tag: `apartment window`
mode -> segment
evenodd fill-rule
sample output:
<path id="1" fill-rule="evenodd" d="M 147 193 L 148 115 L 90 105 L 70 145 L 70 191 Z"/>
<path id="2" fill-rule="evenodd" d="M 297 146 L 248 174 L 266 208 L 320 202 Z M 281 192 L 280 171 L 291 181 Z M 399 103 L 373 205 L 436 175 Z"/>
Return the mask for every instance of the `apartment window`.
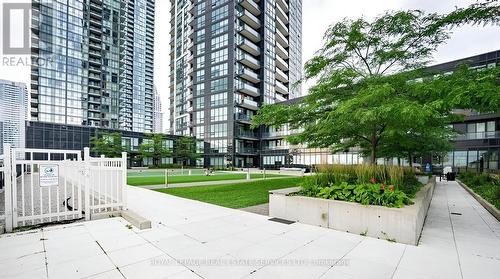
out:
<path id="1" fill-rule="evenodd" d="M 228 71 L 228 65 L 227 63 L 223 63 L 223 64 L 216 65 L 211 67 L 211 77 L 214 78 L 222 76 L 227 75 Z"/>
<path id="2" fill-rule="evenodd" d="M 222 92 L 224 93 L 214 94 L 210 96 L 210 100 L 211 106 L 217 106 L 226 105 L 227 103 L 227 92 Z"/>
<path id="3" fill-rule="evenodd" d="M 223 90 L 227 90 L 228 85 L 228 81 L 227 78 L 220 78 L 222 79 L 212 80 L 211 83 L 211 92 L 221 91 Z"/>
<path id="4" fill-rule="evenodd" d="M 202 95 L 204 94 L 205 84 L 203 83 L 199 83 L 201 84 L 196 84 L 195 87 L 195 95 L 197 96 Z"/>
<path id="5" fill-rule="evenodd" d="M 212 64 L 216 64 L 227 60 L 228 58 L 228 49 L 226 48 L 215 52 L 211 53 L 211 62 Z"/>
<path id="6" fill-rule="evenodd" d="M 213 23 L 211 28 L 212 32 L 212 36 L 215 36 L 225 32 L 228 30 L 228 21 L 227 19 L 216 23 Z"/>
<path id="7" fill-rule="evenodd" d="M 205 56 L 200 56 L 196 58 L 196 66 L 199 70 L 199 68 L 203 68 L 205 65 Z"/>
<path id="8" fill-rule="evenodd" d="M 210 137 L 213 138 L 223 137 L 227 137 L 227 123 L 222 123 L 218 124 L 212 124 L 210 127 Z"/>
<path id="9" fill-rule="evenodd" d="M 195 136 L 197 139 L 201 139 L 204 138 L 205 134 L 205 127 L 203 126 L 196 126 L 195 129 Z"/>
<path id="10" fill-rule="evenodd" d="M 196 74 L 195 81 L 200 82 L 198 81 L 203 81 L 205 77 L 205 75 L 204 70 L 200 70 L 196 72 Z"/>
<path id="11" fill-rule="evenodd" d="M 201 29 L 197 31 L 196 32 L 196 40 L 197 42 L 202 41 L 205 39 L 205 29 Z"/>
<path id="12" fill-rule="evenodd" d="M 228 34 L 224 34 L 224 35 L 218 37 L 212 38 L 211 43 L 211 48 L 213 49 L 217 49 L 228 45 Z"/>
<path id="13" fill-rule="evenodd" d="M 199 3 L 196 7 L 196 15 L 200 15 L 205 12 L 206 8 L 206 2 L 203 2 Z"/>
<path id="14" fill-rule="evenodd" d="M 204 111 L 197 111 L 196 113 L 195 111 L 195 115 L 196 123 L 199 124 L 203 124 L 205 119 L 204 115 Z"/>
<path id="15" fill-rule="evenodd" d="M 204 54 L 205 52 L 205 45 L 203 41 L 202 43 L 196 44 L 196 54 L 199 55 Z"/>
<path id="16" fill-rule="evenodd" d="M 226 5 L 212 11 L 212 22 L 214 22 L 222 19 L 228 16 L 228 5 Z"/>
<path id="17" fill-rule="evenodd" d="M 202 97 L 200 98 L 196 98 L 195 101 L 195 108 L 198 109 L 203 109 L 204 107 L 204 98 Z"/>
<path id="18" fill-rule="evenodd" d="M 211 122 L 227 121 L 227 107 L 220 107 L 222 108 L 217 108 L 211 109 L 210 114 L 211 112 L 210 118 Z"/>
<path id="19" fill-rule="evenodd" d="M 210 153 L 223 153 L 227 152 L 227 139 L 221 139 L 217 140 L 212 140 L 208 141 L 210 145 Z M 215 164 L 213 159 L 217 159 L 218 162 L 219 160 L 220 165 L 223 165 L 223 162 L 224 158 L 210 158 L 211 164 L 212 165 L 217 165 L 219 164 Z"/>
<path id="20" fill-rule="evenodd" d="M 205 15 L 198 17 L 195 22 L 195 27 L 198 29 L 200 29 L 204 27 L 205 25 Z"/>

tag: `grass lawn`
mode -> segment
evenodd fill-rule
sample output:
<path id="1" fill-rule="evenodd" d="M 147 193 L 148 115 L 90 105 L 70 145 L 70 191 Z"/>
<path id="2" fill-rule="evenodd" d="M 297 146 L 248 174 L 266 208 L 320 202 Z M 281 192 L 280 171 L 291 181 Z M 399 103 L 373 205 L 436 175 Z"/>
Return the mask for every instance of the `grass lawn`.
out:
<path id="1" fill-rule="evenodd" d="M 246 179 L 246 174 L 240 173 L 236 173 L 232 174 L 231 173 L 227 174 L 217 174 L 209 176 L 203 175 L 177 175 L 168 177 L 168 183 L 182 183 L 197 182 L 212 181 L 231 180 Z M 128 185 L 140 186 L 165 184 L 165 176 L 128 176 L 127 181 Z M 262 174 L 254 173 L 256 174 L 251 174 L 251 179 L 263 178 Z M 266 174 L 266 177 L 286 177 L 286 175 L 270 174 Z"/>
<path id="2" fill-rule="evenodd" d="M 207 186 L 189 187 L 163 189 L 156 189 L 156 191 L 181 197 L 200 201 L 218 205 L 231 208 L 241 208 L 270 202 L 268 191 L 272 190 L 299 186 L 303 179 L 302 177 L 294 177 L 292 178 L 287 178 L 267 180 L 262 180 L 245 183 L 235 184 Z"/>

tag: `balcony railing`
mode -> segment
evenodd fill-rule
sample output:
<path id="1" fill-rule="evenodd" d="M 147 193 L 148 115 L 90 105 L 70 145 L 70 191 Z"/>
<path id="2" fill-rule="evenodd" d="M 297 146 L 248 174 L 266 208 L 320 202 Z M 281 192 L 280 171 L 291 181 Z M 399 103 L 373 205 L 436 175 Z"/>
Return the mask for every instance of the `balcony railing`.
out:
<path id="1" fill-rule="evenodd" d="M 251 26 L 252 28 L 257 29 L 261 27 L 261 24 L 259 19 L 251 13 L 248 11 L 242 8 L 241 9 L 237 9 L 237 16 L 247 24 Z"/>
<path id="2" fill-rule="evenodd" d="M 276 56 L 276 66 L 282 70 L 283 71 L 288 71 L 289 67 L 288 69 L 288 64 L 285 60 L 278 56 Z"/>
<path id="3" fill-rule="evenodd" d="M 238 153 L 249 153 L 253 154 L 258 152 L 258 149 L 257 149 L 253 147 L 238 147 L 237 145 L 235 152 Z"/>
<path id="4" fill-rule="evenodd" d="M 286 12 L 278 5 L 276 7 L 276 15 L 286 24 L 288 24 L 289 20 L 288 22 L 288 16 Z"/>
<path id="5" fill-rule="evenodd" d="M 256 73 L 251 70 L 240 65 L 238 71 L 237 70 L 237 75 L 244 79 L 253 83 L 257 83 L 260 82 L 260 79 L 257 73 Z"/>
<path id="6" fill-rule="evenodd" d="M 254 58 L 249 54 L 243 52 L 239 52 L 237 56 L 238 61 L 239 61 L 243 64 L 255 70 L 260 68 L 260 64 L 258 60 Z"/>
<path id="7" fill-rule="evenodd" d="M 248 39 L 247 39 L 240 35 L 238 35 L 237 38 L 237 43 L 240 48 L 253 55 L 256 56 L 260 55 L 260 48 L 251 41 Z"/>
<path id="8" fill-rule="evenodd" d="M 237 100 L 236 104 L 242 107 L 252 110 L 258 110 L 259 107 L 257 102 L 254 101 L 249 99 L 248 99 Z"/>
<path id="9" fill-rule="evenodd" d="M 251 119 L 252 116 L 242 113 L 236 113 L 235 118 L 238 121 L 242 121 L 249 122 L 253 121 Z"/>
<path id="10" fill-rule="evenodd" d="M 278 28 L 276 31 L 276 38 L 277 42 L 283 46 L 283 47 L 287 48 L 289 45 L 288 39 L 287 39 L 285 35 L 284 36 Z"/>
<path id="11" fill-rule="evenodd" d="M 289 8 L 288 4 L 284 1 L 286 0 L 276 0 L 276 3 L 281 7 L 283 11 L 288 12 Z"/>
<path id="12" fill-rule="evenodd" d="M 288 80 L 288 75 L 284 72 L 278 68 L 276 68 L 276 78 L 280 81 L 284 83 L 288 83 L 289 79 Z"/>
<path id="13" fill-rule="evenodd" d="M 278 81 L 276 81 L 276 88 L 275 86 L 276 92 L 277 92 L 281 94 L 285 95 L 289 94 L 288 87 L 285 86 L 285 85 Z"/>
<path id="14" fill-rule="evenodd" d="M 277 45 L 276 43 L 276 52 L 278 55 L 279 56 L 284 59 L 288 59 L 289 58 L 288 53 L 288 52 L 282 45 L 278 43 Z"/>
<path id="15" fill-rule="evenodd" d="M 289 35 L 289 31 L 288 28 L 284 22 L 278 17 L 276 19 L 276 23 L 277 23 L 276 25 L 281 32 L 285 35 L 287 36 Z"/>
<path id="16" fill-rule="evenodd" d="M 269 138 L 280 137 L 284 137 L 290 135 L 290 131 L 285 130 L 283 131 L 266 132 L 262 133 L 262 138 Z"/>
<path id="17" fill-rule="evenodd" d="M 242 83 L 244 82 L 238 81 L 235 86 L 237 91 L 253 97 L 257 97 L 260 96 L 260 92 L 259 88 L 257 88 L 248 84 Z"/>
<path id="18" fill-rule="evenodd" d="M 242 21 L 240 19 L 239 24 L 237 27 L 238 32 L 247 38 L 251 40 L 255 43 L 259 42 L 261 39 L 261 37 L 259 33 L 250 26 L 246 24 Z"/>
<path id="19" fill-rule="evenodd" d="M 456 140 L 469 140 L 488 139 L 500 139 L 500 131 L 493 131 L 489 132 L 483 132 L 467 133 L 459 135 L 454 139 Z"/>
<path id="20" fill-rule="evenodd" d="M 256 3 L 252 0 L 238 0 L 238 3 L 247 10 L 251 12 L 253 15 L 257 16 L 261 14 L 261 11 L 257 3 Z"/>
<path id="21" fill-rule="evenodd" d="M 255 139 L 253 138 L 258 138 L 258 134 L 256 132 L 247 130 L 236 130 L 236 136 L 239 137 L 250 138 Z"/>

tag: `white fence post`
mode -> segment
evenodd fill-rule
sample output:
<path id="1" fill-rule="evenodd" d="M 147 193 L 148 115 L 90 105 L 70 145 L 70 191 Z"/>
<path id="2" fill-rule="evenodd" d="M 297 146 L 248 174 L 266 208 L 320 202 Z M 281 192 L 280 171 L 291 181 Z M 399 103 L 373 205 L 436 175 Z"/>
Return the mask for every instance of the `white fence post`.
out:
<path id="1" fill-rule="evenodd" d="M 10 155 L 11 157 L 11 147 L 9 143 L 4 146 L 4 179 L 5 183 L 4 185 L 5 189 L 4 193 L 5 219 L 5 228 L 6 232 L 12 232 L 13 228 L 12 193 L 12 177 L 11 173 L 12 171 L 11 160 Z"/>
<path id="2" fill-rule="evenodd" d="M 123 202 L 122 210 L 126 210 L 127 208 L 127 194 L 126 190 L 127 184 L 127 152 L 122 152 L 122 204 Z"/>
<path id="3" fill-rule="evenodd" d="M 89 221 L 91 218 L 90 197 L 91 199 L 90 188 L 90 170 L 91 172 L 90 165 L 90 149 L 87 147 L 85 147 L 84 150 L 84 200 L 85 216 L 85 220 Z"/>

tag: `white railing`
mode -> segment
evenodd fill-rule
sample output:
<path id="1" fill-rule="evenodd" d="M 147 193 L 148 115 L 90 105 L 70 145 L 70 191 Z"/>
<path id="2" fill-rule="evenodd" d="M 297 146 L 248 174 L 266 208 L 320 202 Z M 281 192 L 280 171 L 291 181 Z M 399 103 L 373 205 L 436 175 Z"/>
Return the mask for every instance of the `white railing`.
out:
<path id="1" fill-rule="evenodd" d="M 0 176 L 4 186 L 0 194 L 4 195 L 3 204 L 0 204 L 0 221 L 5 221 L 5 228 L 8 232 L 17 227 L 84 218 L 89 221 L 94 214 L 100 214 L 124 210 L 126 206 L 126 196 L 125 192 L 127 165 L 126 152 L 122 153 L 121 158 L 90 158 L 88 147 L 84 149 L 84 161 L 81 157 L 81 151 L 69 150 L 55 150 L 12 148 L 6 144 L 0 167 Z"/>
<path id="2" fill-rule="evenodd" d="M 97 158 L 90 157 L 87 147 L 84 151 L 84 162 L 88 164 L 90 176 L 89 177 L 88 189 L 89 197 L 89 205 L 90 214 L 97 214 L 105 212 L 117 212 L 126 208 L 126 194 L 125 190 L 126 182 L 126 174 L 127 158 L 126 152 L 123 152 L 121 158 L 104 158 L 104 156 Z"/>

